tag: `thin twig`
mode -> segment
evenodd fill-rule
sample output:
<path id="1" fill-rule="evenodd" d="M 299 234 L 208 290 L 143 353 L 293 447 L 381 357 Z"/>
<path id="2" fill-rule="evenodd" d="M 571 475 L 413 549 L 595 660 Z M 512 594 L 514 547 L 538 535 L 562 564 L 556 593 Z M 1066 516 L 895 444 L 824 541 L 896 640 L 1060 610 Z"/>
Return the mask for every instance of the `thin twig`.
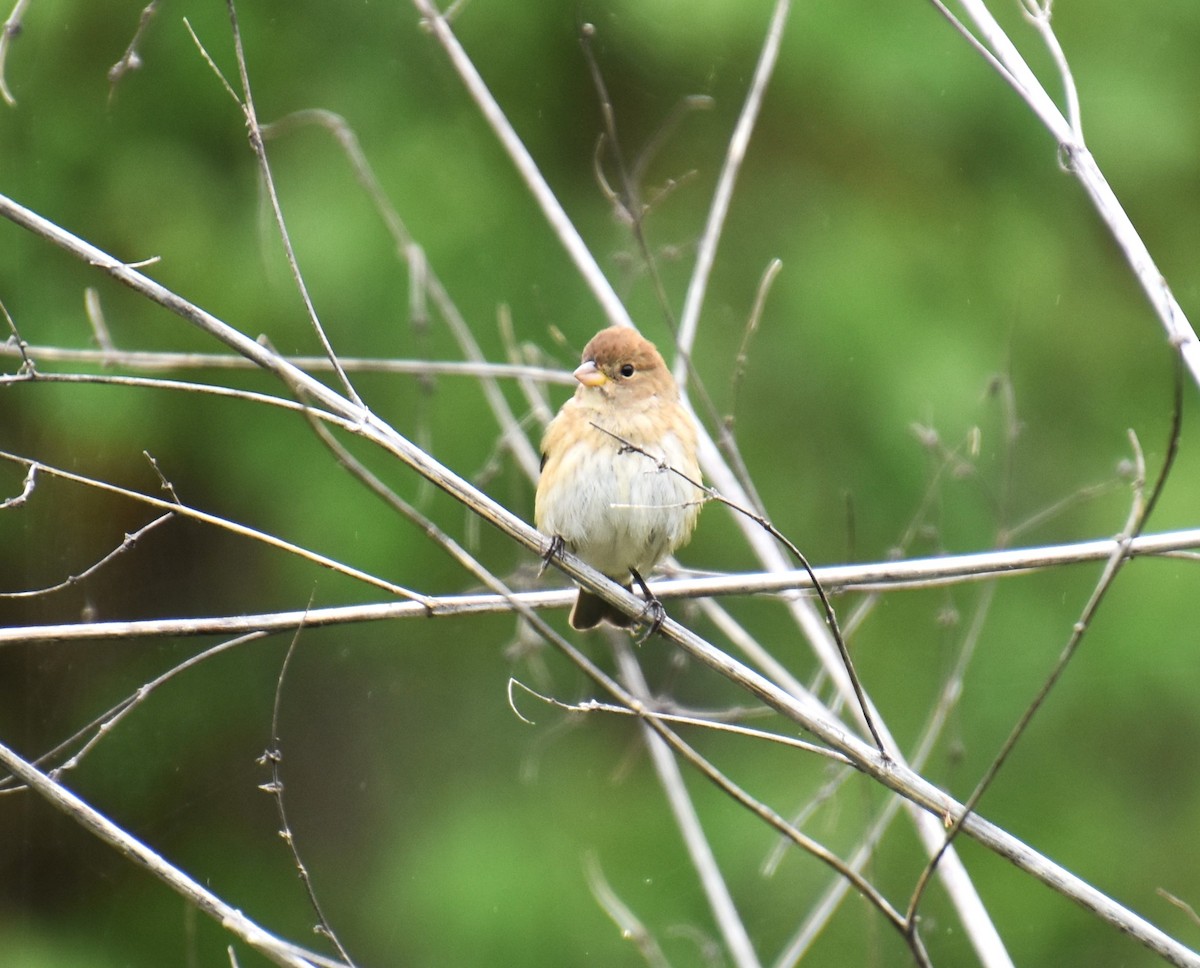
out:
<path id="1" fill-rule="evenodd" d="M 1185 913 L 1196 926 L 1200 928 L 1200 913 L 1198 913 L 1196 908 L 1169 892 L 1161 888 L 1157 888 L 1157 893 L 1170 903 Z"/>
<path id="2" fill-rule="evenodd" d="M 538 426 L 545 427 L 554 416 L 554 412 L 550 405 L 543 385 L 525 375 L 518 375 L 516 379 L 527 404 L 530 414 Z M 498 308 L 497 317 L 498 329 L 508 357 L 509 364 L 515 367 L 523 367 L 531 357 L 529 347 L 520 345 L 515 333 L 510 309 L 505 303 Z M 573 376 L 559 369 L 559 375 L 569 378 L 572 383 L 576 382 Z M 537 474 L 533 473 L 530 479 L 536 481 Z"/>
<path id="3" fill-rule="evenodd" d="M 145 377 L 79 373 L 67 374 L 37 372 L 31 376 L 17 377 L 0 376 L 0 387 L 29 382 L 52 384 L 69 384 L 161 390 L 232 399 L 288 410 L 298 411 L 303 408 L 294 400 L 260 392 L 233 388 L 223 385 Z M 353 429 L 353 425 L 344 418 L 324 411 L 319 411 L 320 418 L 347 429 Z"/>
<path id="4" fill-rule="evenodd" d="M 90 286 L 85 288 L 84 293 L 85 313 L 91 326 L 101 353 L 114 356 L 118 351 L 112 339 L 104 314 L 98 290 Z"/>
<path id="5" fill-rule="evenodd" d="M 782 267 L 782 263 L 778 258 L 772 259 L 760 280 L 751 312 L 748 317 L 739 348 L 735 358 L 734 367 L 730 380 L 730 399 L 729 412 L 724 421 L 726 428 L 732 433 L 735 420 L 739 393 L 745 374 L 749 357 L 749 345 L 759 327 L 767 296 L 774 281 Z M 761 502 L 756 500 L 753 505 L 761 510 Z"/>
<path id="6" fill-rule="evenodd" d="M 165 523 L 173 518 L 173 513 L 167 512 L 133 532 L 125 534 L 123 539 L 119 545 L 79 573 L 70 575 L 55 584 L 36 589 L 11 592 L 0 591 L 0 600 L 9 599 L 26 599 L 46 596 L 71 587 L 85 580 L 135 546 L 138 541 L 153 529 Z M 19 497 L 22 501 L 32 489 L 32 482 L 36 465 L 31 465 L 26 478 L 27 485 L 25 493 Z M 9 502 L 19 500 L 15 498 L 0 504 L 0 511 L 13 505 Z"/>
<path id="7" fill-rule="evenodd" d="M 1084 141 L 1078 92 L 1067 58 L 1052 27 L 1051 0 L 1020 0 L 1027 18 L 1039 32 L 1056 65 L 1063 83 L 1067 107 L 1066 116 L 1075 140 L 1082 145 Z"/>
<path id="8" fill-rule="evenodd" d="M 525 722 L 533 722 L 517 711 L 512 691 L 517 688 L 544 703 L 568 712 L 583 714 L 598 712 L 619 716 L 636 716 L 674 725 L 692 726 L 773 743 L 826 757 L 844 766 L 852 766 L 849 760 L 840 754 L 825 747 L 792 737 L 764 730 L 760 730 L 734 723 L 656 710 L 648 706 L 642 711 L 636 713 L 627 707 L 594 700 L 568 702 L 547 695 L 514 678 L 509 679 L 510 706 Z"/>
<path id="9" fill-rule="evenodd" d="M 271 729 L 271 747 L 256 761 L 261 765 L 269 767 L 272 779 L 269 784 L 260 785 L 259 789 L 269 794 L 276 805 L 280 826 L 279 833 L 287 848 L 295 865 L 309 903 L 317 918 L 316 933 L 328 939 L 343 962 L 353 968 L 354 964 L 325 915 L 319 901 L 308 869 L 300 855 L 286 811 L 284 799 L 284 785 L 281 772 L 282 748 L 279 725 L 284 683 L 287 671 L 297 646 L 304 626 L 300 624 L 296 629 L 290 641 L 277 678 L 272 710 Z"/>
<path id="10" fill-rule="evenodd" d="M 132 38 L 121 58 L 109 68 L 107 75 L 110 86 L 108 99 L 110 106 L 115 98 L 117 84 L 128 74 L 141 68 L 142 60 L 138 48 L 156 12 L 160 0 L 151 0 L 140 14 L 138 25 Z"/>
<path id="11" fill-rule="evenodd" d="M 584 858 L 584 867 L 587 883 L 596 902 L 620 930 L 621 938 L 630 941 L 637 949 L 649 968 L 670 968 L 670 964 L 654 936 L 608 883 L 595 852 L 589 851 Z"/>
<path id="12" fill-rule="evenodd" d="M 0 96 L 11 107 L 15 107 L 17 102 L 8 86 L 6 78 L 6 68 L 7 56 L 13 40 L 20 34 L 23 28 L 23 16 L 31 0 L 16 0 L 15 4 L 8 17 L 0 29 Z"/>
<path id="13" fill-rule="evenodd" d="M 294 555 L 335 572 L 416 602 L 424 602 L 424 596 L 360 570 L 272 535 L 180 503 L 168 501 L 6 452 L 0 450 L 0 459 L 28 467 L 36 466 L 41 473 L 122 497 L 214 526 L 239 536 L 252 539 L 268 546 Z"/>

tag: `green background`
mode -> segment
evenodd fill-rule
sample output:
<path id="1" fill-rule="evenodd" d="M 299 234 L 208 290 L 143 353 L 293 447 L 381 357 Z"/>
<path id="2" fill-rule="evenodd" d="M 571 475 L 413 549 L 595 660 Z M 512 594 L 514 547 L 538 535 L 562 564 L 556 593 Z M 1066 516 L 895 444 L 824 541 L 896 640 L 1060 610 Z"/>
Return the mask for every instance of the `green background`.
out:
<path id="1" fill-rule="evenodd" d="M 953 553 L 1021 545 L 1109 536 L 1123 527 L 1130 495 L 1118 472 L 1133 428 L 1155 473 L 1169 436 L 1173 367 L 1162 330 L 1109 236 L 1030 111 L 929 5 L 911 3 L 797 4 L 734 200 L 701 322 L 694 362 L 722 417 L 736 404 L 736 436 L 773 522 L 817 564 L 885 559 L 909 532 L 904 554 Z M 509 675 L 571 701 L 596 694 L 558 655 L 525 641 L 509 617 L 478 617 L 305 631 L 284 683 L 280 727 L 289 819 L 329 920 L 360 965 L 642 965 L 587 890 L 588 854 L 677 965 L 707 964 L 715 928 L 632 723 L 523 705 L 532 728 L 507 707 Z M 6 65 L 17 106 L 0 108 L 0 191 L 128 262 L 161 256 L 147 272 L 185 297 L 286 353 L 318 352 L 264 208 L 241 113 L 194 48 L 182 17 L 237 85 L 225 5 L 167 0 L 139 46 L 144 65 L 110 93 L 105 74 L 132 38 L 141 4 L 33 3 Z M 259 119 L 317 106 L 345 116 L 389 196 L 491 359 L 505 358 L 496 316 L 508 306 L 517 335 L 564 369 L 604 319 L 432 39 L 406 3 L 256 3 L 239 10 Z M 592 159 L 602 119 L 577 34 L 590 21 L 626 156 L 635 157 L 686 95 L 709 95 L 712 108 L 688 115 L 647 169 L 645 193 L 694 171 L 648 215 L 647 233 L 677 315 L 718 171 L 770 17 L 769 4 L 726 1 L 505 4 L 471 0 L 453 27 L 642 329 L 666 349 L 671 338 L 629 233 L 595 184 Z M 1191 562 L 1137 561 L 1120 576 L 1079 654 L 980 809 L 983 814 L 1197 948 L 1200 928 L 1156 891 L 1199 905 L 1199 575 Z M 153 494 L 158 485 L 141 452 L 152 454 L 183 500 L 432 594 L 474 589 L 470 577 L 344 473 L 293 414 L 162 391 L 24 384 L 0 387 L 0 448 Z M 256 759 L 268 745 L 275 687 L 288 635 L 238 648 L 174 680 L 137 709 L 65 781 L 82 796 L 265 927 L 318 946 Z M 1089 144 L 1185 310 L 1197 315 L 1200 226 L 1200 4 L 1059 0 L 1055 22 L 1076 76 Z M 0 937 L 6 966 L 227 965 L 228 934 L 33 796 L 0 796 Z M 344 356 L 457 359 L 444 326 L 412 326 L 407 273 L 343 157 L 325 133 L 306 127 L 268 145 L 298 260 L 330 338 Z M 380 600 L 379 593 L 207 527 L 176 521 L 71 590 L 20 604 L 0 599 L 0 625 L 231 614 Z M 950 723 L 925 775 L 964 798 L 1058 656 L 1100 570 L 1086 565 L 1001 582 Z M 210 641 L 172 640 L 0 647 L 0 740 L 31 758 Z M 0 296 L 29 344 L 92 347 L 82 289 L 96 286 L 118 348 L 216 351 L 203 334 L 7 222 L 0 226 Z M 983 586 L 888 594 L 851 641 L 864 682 L 899 740 L 911 749 L 967 632 Z M 497 428 L 473 381 L 373 375 L 355 381 L 372 410 L 528 520 L 533 486 L 496 446 Z M 0 591 L 41 587 L 81 571 L 154 515 L 134 503 L 46 478 L 25 507 L 0 514 Z M 960 850 L 1017 964 L 1150 965 L 1155 957 L 970 842 Z M 751 934 L 768 964 L 831 876 L 795 851 L 769 879 L 758 871 L 774 837 L 695 775 L 688 780 Z M 814 758 L 741 739 L 689 735 L 721 766 L 787 816 L 809 801 L 832 774 Z M 368 454 L 377 471 L 500 574 L 531 582 L 536 563 L 402 467 Z M 811 964 L 902 964 L 906 949 L 882 919 L 851 897 L 812 951 Z M 705 708 L 747 700 L 655 639 L 639 651 L 653 688 Z M 884 801 L 880 790 L 852 777 L 803 829 L 843 854 Z M 1187 384 L 1181 455 L 1149 530 L 1196 525 L 1195 386 Z M 726 510 L 712 507 L 681 559 L 689 567 L 736 571 L 756 566 Z M 803 680 L 816 666 L 780 604 L 763 598 L 727 604 Z M 896 821 L 869 875 L 901 907 L 923 862 L 910 822 Z M 937 965 L 973 963 L 961 928 L 937 886 L 924 905 L 923 933 Z M 774 257 L 783 261 L 736 393 L 729 379 L 761 274 Z M 1061 85 L 1016 4 L 995 6 L 1056 98 Z M 285 394 L 265 375 L 204 371 L 186 376 Z M 961 457 L 951 465 L 916 441 L 912 425 L 931 427 Z M 0 495 L 19 493 L 22 470 L 0 464 Z M 1006 444 L 1008 388 L 1021 433 Z M 611 668 L 602 637 L 578 641 Z M 1070 497 L 1060 513 L 1021 524 Z M 262 963 L 239 943 L 240 965 Z"/>

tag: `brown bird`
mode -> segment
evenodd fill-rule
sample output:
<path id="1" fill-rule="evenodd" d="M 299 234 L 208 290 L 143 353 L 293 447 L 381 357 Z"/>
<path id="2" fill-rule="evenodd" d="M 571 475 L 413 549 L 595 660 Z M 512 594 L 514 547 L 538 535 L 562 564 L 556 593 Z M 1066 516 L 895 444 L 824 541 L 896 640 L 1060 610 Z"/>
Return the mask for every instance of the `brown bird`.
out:
<path id="1" fill-rule="evenodd" d="M 702 476 L 696 459 L 697 433 L 693 419 L 681 403 L 676 383 L 656 347 L 631 328 L 615 326 L 601 331 L 584 348 L 581 365 L 573 372 L 580 385 L 545 430 L 534 517 L 538 529 L 601 572 L 631 589 L 631 576 L 660 611 L 642 577 L 691 537 L 705 495 L 695 484 Z M 574 629 L 590 629 L 603 621 L 630 628 L 633 619 L 581 588 L 568 620 Z"/>

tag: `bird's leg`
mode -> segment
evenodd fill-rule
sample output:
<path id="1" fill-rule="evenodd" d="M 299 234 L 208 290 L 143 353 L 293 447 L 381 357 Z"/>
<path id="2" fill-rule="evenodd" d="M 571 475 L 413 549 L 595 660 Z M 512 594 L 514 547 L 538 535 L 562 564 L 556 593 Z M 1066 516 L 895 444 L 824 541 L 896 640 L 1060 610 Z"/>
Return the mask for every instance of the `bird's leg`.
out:
<path id="1" fill-rule="evenodd" d="M 642 614 L 650 613 L 651 621 L 647 631 L 639 638 L 639 643 L 644 641 L 656 633 L 660 628 L 667 616 L 665 609 L 661 602 L 652 592 L 640 573 L 635 569 L 630 569 L 631 575 L 645 597 L 646 603 Z"/>
<path id="2" fill-rule="evenodd" d="M 542 563 L 538 572 L 538 578 L 542 575 L 553 559 L 561 555 L 565 546 L 565 542 L 561 535 L 555 535 L 551 537 L 548 547 L 542 556 Z"/>

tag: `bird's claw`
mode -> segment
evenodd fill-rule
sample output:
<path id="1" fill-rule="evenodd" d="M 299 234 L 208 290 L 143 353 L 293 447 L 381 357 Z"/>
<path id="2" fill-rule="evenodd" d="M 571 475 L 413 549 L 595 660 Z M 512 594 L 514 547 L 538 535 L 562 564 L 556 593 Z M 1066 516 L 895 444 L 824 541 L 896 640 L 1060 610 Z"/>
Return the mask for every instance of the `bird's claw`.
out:
<path id="1" fill-rule="evenodd" d="M 631 569 L 631 576 L 639 587 L 646 601 L 638 619 L 644 623 L 647 615 L 651 616 L 647 630 L 637 639 L 639 645 L 658 632 L 667 617 L 666 611 L 660 600 L 655 596 L 639 572 L 635 569 Z"/>
<path id="2" fill-rule="evenodd" d="M 561 556 L 565 546 L 564 540 L 561 535 L 557 535 L 552 536 L 545 551 L 541 556 L 542 562 L 538 572 L 538 578 L 542 575 L 555 557 Z"/>
<path id="3" fill-rule="evenodd" d="M 649 623 L 645 630 L 637 636 L 639 646 L 659 631 L 667 616 L 665 608 L 659 599 L 652 596 L 645 604 L 639 616 L 639 621 L 645 624 L 649 617 Z"/>

